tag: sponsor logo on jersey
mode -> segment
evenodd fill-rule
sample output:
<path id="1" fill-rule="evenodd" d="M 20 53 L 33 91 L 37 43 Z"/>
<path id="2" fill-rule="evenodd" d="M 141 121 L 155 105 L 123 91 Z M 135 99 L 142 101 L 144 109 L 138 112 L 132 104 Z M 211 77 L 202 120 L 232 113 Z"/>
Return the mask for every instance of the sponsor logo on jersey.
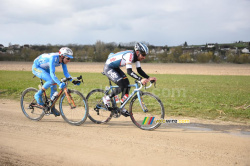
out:
<path id="1" fill-rule="evenodd" d="M 112 58 L 111 57 L 110 62 L 114 62 L 116 59 L 117 58 Z"/>
<path id="2" fill-rule="evenodd" d="M 129 62 L 132 62 L 133 55 L 131 53 L 130 55 Z"/>
<path id="3" fill-rule="evenodd" d="M 139 77 L 133 72 L 132 71 L 131 76 L 132 76 L 137 79 Z"/>
<path id="4" fill-rule="evenodd" d="M 107 72 L 110 77 L 114 79 L 119 77 L 117 75 L 114 71 L 113 73 L 113 69 L 112 69 Z"/>

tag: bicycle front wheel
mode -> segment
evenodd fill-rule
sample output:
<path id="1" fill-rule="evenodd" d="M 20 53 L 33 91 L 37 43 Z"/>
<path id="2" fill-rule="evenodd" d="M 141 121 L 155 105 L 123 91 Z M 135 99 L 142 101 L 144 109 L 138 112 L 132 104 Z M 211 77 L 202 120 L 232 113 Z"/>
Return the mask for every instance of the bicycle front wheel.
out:
<path id="1" fill-rule="evenodd" d="M 164 119 L 165 112 L 164 109 L 163 105 L 160 99 L 154 95 L 150 93 L 146 92 L 139 92 L 141 93 L 140 97 L 141 99 L 139 100 L 137 95 L 133 97 L 132 101 L 131 99 L 129 110 L 131 119 L 134 124 L 141 129 L 146 130 L 153 130 L 157 128 L 162 124 L 160 123 L 156 123 L 156 120 Z M 143 110 L 142 112 L 142 107 L 144 108 L 145 112 Z"/>
<path id="2" fill-rule="evenodd" d="M 89 114 L 88 116 L 91 121 L 98 124 L 106 123 L 110 121 L 113 115 L 111 111 L 107 110 L 107 109 L 103 102 L 102 97 L 105 96 L 105 91 L 101 89 L 94 89 L 96 90 L 92 90 L 87 96 L 87 100 L 89 105 Z"/>
<path id="3" fill-rule="evenodd" d="M 35 94 L 38 90 L 34 88 L 28 88 L 22 92 L 20 102 L 22 111 L 27 118 L 31 120 L 38 121 L 42 119 L 45 114 L 43 110 L 44 109 L 38 108 L 37 103 L 34 97 Z"/>
<path id="4" fill-rule="evenodd" d="M 67 123 L 78 126 L 82 124 L 86 121 L 88 114 L 88 106 L 87 102 L 85 98 L 79 91 L 73 90 L 68 90 L 68 96 L 64 93 L 60 99 L 59 107 L 60 109 L 61 114 L 63 118 Z"/>

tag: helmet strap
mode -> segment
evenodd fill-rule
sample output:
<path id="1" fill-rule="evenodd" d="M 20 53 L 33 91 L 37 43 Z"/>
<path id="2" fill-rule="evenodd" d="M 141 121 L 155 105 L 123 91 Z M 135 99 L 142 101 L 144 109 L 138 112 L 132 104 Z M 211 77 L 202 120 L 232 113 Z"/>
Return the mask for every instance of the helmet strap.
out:
<path id="1" fill-rule="evenodd" d="M 64 60 L 65 56 L 60 55 L 61 58 L 62 56 L 62 64 L 64 64 Z"/>
<path id="2" fill-rule="evenodd" d="M 134 62 L 138 61 L 138 57 L 136 51 L 134 51 L 134 55 L 133 62 Z"/>

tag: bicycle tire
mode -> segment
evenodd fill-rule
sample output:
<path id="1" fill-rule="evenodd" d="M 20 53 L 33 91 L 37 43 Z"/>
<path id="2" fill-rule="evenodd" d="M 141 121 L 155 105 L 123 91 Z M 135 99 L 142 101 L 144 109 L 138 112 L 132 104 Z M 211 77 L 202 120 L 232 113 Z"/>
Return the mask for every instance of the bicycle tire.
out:
<path id="1" fill-rule="evenodd" d="M 61 113 L 61 115 L 66 122 L 72 125 L 74 125 L 78 126 L 84 123 L 86 120 L 88 116 L 88 104 L 86 99 L 79 91 L 73 90 L 69 90 L 68 88 L 68 93 L 72 98 L 74 102 L 76 107 L 73 107 L 68 101 L 65 93 L 61 96 L 59 104 L 59 108 Z"/>
<path id="2" fill-rule="evenodd" d="M 164 107 L 160 99 L 156 96 L 150 93 L 146 92 L 139 92 L 141 93 L 142 103 L 148 111 L 149 112 L 146 112 L 142 111 L 142 108 L 138 99 L 138 96 L 136 95 L 133 97 L 130 103 L 129 109 L 130 117 L 133 123 L 139 128 L 143 130 L 153 130 L 157 128 L 162 124 L 160 123 L 155 123 L 157 122 L 152 120 L 163 119 L 164 119 L 165 111 L 164 112 Z"/>
<path id="3" fill-rule="evenodd" d="M 97 124 L 101 124 L 106 123 L 110 121 L 113 115 L 113 113 L 112 112 L 107 110 L 103 102 L 102 97 L 105 96 L 105 91 L 101 89 L 95 89 L 88 93 L 88 94 L 86 98 L 88 102 L 89 106 L 89 114 L 88 116 L 91 121 Z"/>
<path id="4" fill-rule="evenodd" d="M 27 118 L 34 121 L 38 121 L 42 119 L 43 118 L 45 114 L 43 110 L 44 109 L 33 107 L 31 104 L 33 103 L 35 105 L 37 103 L 35 99 L 34 98 L 35 93 L 39 90 L 36 89 L 31 87 L 23 91 L 21 95 L 20 103 L 22 111 Z"/>

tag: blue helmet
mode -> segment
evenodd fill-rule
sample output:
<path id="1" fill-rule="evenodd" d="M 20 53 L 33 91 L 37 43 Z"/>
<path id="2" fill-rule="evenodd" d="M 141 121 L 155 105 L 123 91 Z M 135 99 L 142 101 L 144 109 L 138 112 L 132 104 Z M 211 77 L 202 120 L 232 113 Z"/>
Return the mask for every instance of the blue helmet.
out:
<path id="1" fill-rule="evenodd" d="M 134 48 L 135 51 L 139 51 L 143 53 L 148 54 L 149 53 L 149 49 L 148 48 L 145 44 L 141 43 L 136 43 L 135 47 Z"/>

